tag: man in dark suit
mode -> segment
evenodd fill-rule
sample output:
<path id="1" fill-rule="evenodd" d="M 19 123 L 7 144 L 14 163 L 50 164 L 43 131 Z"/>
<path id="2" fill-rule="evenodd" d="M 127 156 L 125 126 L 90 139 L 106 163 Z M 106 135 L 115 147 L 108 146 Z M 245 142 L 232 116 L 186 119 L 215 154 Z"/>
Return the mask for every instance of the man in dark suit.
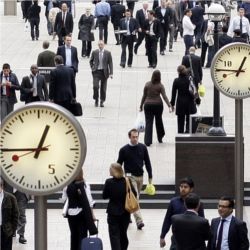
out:
<path id="1" fill-rule="evenodd" d="M 100 107 L 104 107 L 104 103 L 106 99 L 107 80 L 110 76 L 111 80 L 113 77 L 113 67 L 112 56 L 110 52 L 104 49 L 104 41 L 100 40 L 98 43 L 99 49 L 94 50 L 91 55 L 90 62 L 90 66 L 92 71 L 93 79 L 93 98 L 95 101 L 95 107 L 98 107 L 99 97 L 99 87 L 100 89 Z M 100 88 L 99 86 L 99 82 L 101 82 Z"/>
<path id="2" fill-rule="evenodd" d="M 70 110 L 71 103 L 76 97 L 76 91 L 75 78 L 73 69 L 63 65 L 64 63 L 62 56 L 58 55 L 56 56 L 55 57 L 55 61 L 56 69 L 52 70 L 50 74 L 51 78 L 49 88 L 49 97 L 50 101 L 62 106 L 67 109 Z"/>
<path id="3" fill-rule="evenodd" d="M 223 32 L 219 37 L 219 48 L 221 48 L 226 45 L 232 42 L 233 40 L 233 38 L 227 35 L 228 30 L 228 26 L 224 25 L 222 28 L 222 32 Z"/>
<path id="4" fill-rule="evenodd" d="M 57 55 L 61 55 L 62 56 L 64 61 L 64 65 L 73 69 L 75 74 L 78 72 L 78 64 L 79 62 L 77 52 L 77 48 L 71 45 L 72 39 L 72 37 L 67 35 L 64 40 L 65 41 L 65 45 L 59 46 L 57 50 Z"/>
<path id="5" fill-rule="evenodd" d="M 38 101 L 48 101 L 48 91 L 44 76 L 43 76 L 38 73 L 38 68 L 36 64 L 30 66 L 31 73 L 29 76 L 25 76 L 22 80 L 21 87 L 21 101 L 25 101 L 25 105 L 27 103 Z"/>
<path id="6" fill-rule="evenodd" d="M 138 0 L 126 0 L 127 4 L 127 8 L 130 10 L 131 14 L 132 17 L 133 15 L 134 8 L 135 6 L 135 2 L 138 2 Z"/>
<path id="7" fill-rule="evenodd" d="M 1 233 L 1 250 L 12 250 L 12 246 L 13 236 L 14 235 L 17 228 L 18 220 L 18 216 L 19 216 L 16 198 L 10 193 L 4 191 L 3 188 L 3 180 L 0 176 L 0 207 L 1 219 L 0 223 Z"/>
<path id="8" fill-rule="evenodd" d="M 146 2 L 143 2 L 143 8 L 138 10 L 137 9 L 136 15 L 136 19 L 138 23 L 139 26 L 138 31 L 138 39 L 134 47 L 134 53 L 137 54 L 138 49 L 145 37 L 145 28 L 146 22 L 148 18 L 148 2 L 144 1 Z M 146 53 L 147 55 L 147 51 L 146 49 Z"/>
<path id="9" fill-rule="evenodd" d="M 10 69 L 10 65 L 8 63 L 4 63 L 6 64 L 3 64 L 2 70 L 0 74 L 0 79 L 1 99 L 1 121 L 10 113 L 14 110 L 14 104 L 17 103 L 16 93 L 15 92 L 16 90 L 20 90 L 20 86 L 18 80 L 16 76 Z"/>
<path id="10" fill-rule="evenodd" d="M 120 1 L 116 1 L 116 4 L 112 5 L 111 10 L 111 21 L 113 25 L 114 29 L 115 32 L 119 29 L 120 24 L 120 20 L 124 17 L 125 11 L 125 6 L 120 4 Z M 120 35 L 117 33 L 116 32 L 115 35 L 116 41 L 116 45 L 120 45 Z"/>
<path id="11" fill-rule="evenodd" d="M 44 51 L 39 54 L 37 60 L 37 66 L 40 67 L 53 67 L 55 66 L 54 62 L 54 58 L 56 54 L 52 51 L 48 50 L 50 44 L 49 41 L 44 41 L 43 43 L 43 47 Z"/>
<path id="12" fill-rule="evenodd" d="M 207 250 L 205 241 L 209 239 L 210 233 L 209 221 L 199 216 L 198 217 L 198 212 L 200 201 L 199 197 L 194 193 L 190 193 L 185 200 L 185 204 L 187 211 L 183 214 L 173 215 L 171 219 L 172 219 L 172 229 L 173 235 L 176 241 L 176 245 L 178 250 L 185 250 L 189 249 L 196 250 Z"/>
<path id="13" fill-rule="evenodd" d="M 234 200 L 229 197 L 221 197 L 218 204 L 218 212 L 220 217 L 212 219 L 211 224 L 211 236 L 208 243 L 208 250 L 226 249 L 231 250 L 248 250 L 249 248 L 248 232 L 246 224 L 244 221 L 238 219 L 232 215 L 234 207 Z"/>
<path id="14" fill-rule="evenodd" d="M 160 21 L 154 17 L 154 10 L 153 12 L 152 10 L 148 12 L 148 20 L 147 20 L 145 25 L 146 41 L 147 56 L 148 56 L 149 67 L 155 68 L 157 64 L 157 46 L 158 40 L 162 33 Z"/>
<path id="15" fill-rule="evenodd" d="M 120 66 L 124 68 L 126 64 L 126 49 L 128 45 L 128 48 L 129 54 L 127 63 L 128 67 L 131 67 L 132 66 L 133 58 L 133 49 L 134 43 L 136 39 L 136 33 L 139 27 L 137 20 L 135 18 L 131 17 L 131 13 L 129 9 L 127 9 L 125 13 L 125 18 L 121 19 L 120 24 L 120 30 L 124 31 L 126 32 L 122 34 L 121 41 L 122 52 L 121 57 Z"/>
<path id="16" fill-rule="evenodd" d="M 195 47 L 196 45 L 199 49 L 201 45 L 202 26 L 204 19 L 203 15 L 205 14 L 205 10 L 201 7 L 199 2 L 197 0 L 195 7 L 194 7 L 191 9 L 192 13 L 191 19 L 192 23 L 196 26 L 194 30 L 195 42 Z"/>
<path id="17" fill-rule="evenodd" d="M 192 74 L 190 64 L 190 60 L 192 64 L 193 75 L 193 79 L 196 87 L 198 89 L 199 84 L 202 82 L 203 74 L 203 72 L 201 64 L 201 60 L 200 56 L 195 55 L 195 47 L 190 47 L 189 51 L 189 55 L 187 55 L 183 56 L 182 61 L 182 65 L 186 66 L 187 70 L 188 68 L 191 75 Z"/>
<path id="18" fill-rule="evenodd" d="M 73 27 L 74 23 L 73 22 L 73 18 L 72 14 L 68 12 L 68 8 L 66 3 L 63 3 L 61 7 L 62 11 L 62 12 L 57 13 L 54 26 L 54 33 L 58 35 L 58 46 L 60 46 L 64 44 L 64 40 L 63 40 L 66 35 L 71 35 L 73 31 Z"/>

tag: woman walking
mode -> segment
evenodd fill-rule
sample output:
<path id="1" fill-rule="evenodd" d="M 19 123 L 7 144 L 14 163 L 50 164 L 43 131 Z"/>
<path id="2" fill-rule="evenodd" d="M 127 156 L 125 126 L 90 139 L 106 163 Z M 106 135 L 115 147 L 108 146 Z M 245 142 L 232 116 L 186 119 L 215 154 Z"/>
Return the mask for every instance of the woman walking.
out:
<path id="1" fill-rule="evenodd" d="M 153 124 L 154 118 L 155 118 L 157 137 L 159 143 L 162 143 L 162 138 L 164 137 L 165 133 L 164 127 L 162 119 L 163 108 L 163 104 L 162 97 L 168 106 L 171 113 L 172 107 L 166 95 L 164 86 L 161 82 L 161 73 L 159 70 L 155 70 L 152 75 L 151 80 L 145 84 L 144 90 L 141 102 L 140 109 L 142 111 L 144 105 L 145 118 L 146 122 L 145 133 L 144 141 L 145 145 L 149 146 L 152 144 Z"/>
<path id="2" fill-rule="evenodd" d="M 82 15 L 78 23 L 79 32 L 78 37 L 78 39 L 82 41 L 82 54 L 81 52 L 82 57 L 89 57 L 92 49 L 92 41 L 94 41 L 94 35 L 91 31 L 94 27 L 94 17 L 91 13 L 91 8 L 87 7 L 86 10 L 85 14 Z"/>
<path id="3" fill-rule="evenodd" d="M 189 120 L 190 114 L 193 114 L 197 112 L 197 111 L 194 98 L 190 92 L 189 89 L 190 82 L 189 78 L 189 74 L 187 69 L 184 65 L 180 65 L 177 69 L 179 76 L 174 80 L 172 88 L 172 93 L 171 104 L 174 108 L 176 101 L 176 113 L 177 117 L 178 133 L 184 133 L 184 126 L 185 128 L 185 133 L 189 133 Z M 176 94 L 177 96 L 177 102 L 176 99 Z M 186 125 L 185 123 L 186 120 Z"/>

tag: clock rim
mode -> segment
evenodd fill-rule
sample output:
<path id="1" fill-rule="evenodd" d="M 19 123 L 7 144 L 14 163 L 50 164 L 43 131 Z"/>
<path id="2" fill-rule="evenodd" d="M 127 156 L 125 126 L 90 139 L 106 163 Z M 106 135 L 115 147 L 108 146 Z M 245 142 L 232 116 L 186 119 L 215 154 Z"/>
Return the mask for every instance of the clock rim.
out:
<path id="1" fill-rule="evenodd" d="M 36 191 L 32 189 L 28 188 L 24 188 L 17 185 L 15 181 L 7 176 L 4 171 L 1 171 L 1 175 L 5 181 L 19 191 L 32 195 L 39 196 L 43 196 L 52 194 L 57 192 L 61 190 L 73 181 L 83 166 L 84 162 L 86 158 L 87 150 L 87 143 L 85 134 L 83 129 L 81 125 L 77 119 L 73 115 L 73 114 L 63 107 L 54 103 L 50 103 L 41 101 L 42 102 L 35 102 L 27 104 L 23 107 L 19 107 L 4 118 L 1 124 L 1 131 L 5 124 L 14 117 L 17 115 L 15 114 L 22 112 L 31 108 L 47 108 L 59 113 L 67 118 L 72 124 L 77 132 L 81 148 L 79 155 L 79 162 L 76 168 L 74 168 L 74 172 L 68 180 L 64 181 L 54 188 L 50 188 L 46 190 L 42 191 L 43 190 Z"/>
<path id="2" fill-rule="evenodd" d="M 245 99 L 250 97 L 250 93 L 249 95 L 240 96 L 236 96 L 232 95 L 229 93 L 224 91 L 220 86 L 215 78 L 215 64 L 222 53 L 232 47 L 238 46 L 242 46 L 249 47 L 249 51 L 250 49 L 250 44 L 243 43 L 239 42 L 233 42 L 235 43 L 231 43 L 224 46 L 220 49 L 217 52 L 214 56 L 211 64 L 211 68 L 210 72 L 212 80 L 214 85 L 220 92 L 226 96 L 231 98 L 234 99 Z"/>

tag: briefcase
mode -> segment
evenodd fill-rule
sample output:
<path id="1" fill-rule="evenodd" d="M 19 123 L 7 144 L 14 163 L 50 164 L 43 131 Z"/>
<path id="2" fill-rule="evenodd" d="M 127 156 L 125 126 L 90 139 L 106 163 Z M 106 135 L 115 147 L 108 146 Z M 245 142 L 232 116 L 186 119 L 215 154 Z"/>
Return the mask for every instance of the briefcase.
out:
<path id="1" fill-rule="evenodd" d="M 80 103 L 76 101 L 75 101 L 71 103 L 70 108 L 71 113 L 75 116 L 82 116 L 82 107 Z"/>

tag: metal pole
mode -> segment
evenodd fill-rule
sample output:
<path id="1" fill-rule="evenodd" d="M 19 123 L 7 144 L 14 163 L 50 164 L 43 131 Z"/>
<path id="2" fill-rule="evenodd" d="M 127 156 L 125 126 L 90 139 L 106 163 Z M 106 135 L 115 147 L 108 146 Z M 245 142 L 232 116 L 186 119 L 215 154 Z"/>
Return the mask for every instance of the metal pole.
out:
<path id="1" fill-rule="evenodd" d="M 243 219 L 243 213 L 244 191 L 244 157 L 243 136 L 243 100 L 241 99 L 236 99 L 235 102 L 235 187 L 236 213 L 236 217 L 240 219 Z"/>
<path id="2" fill-rule="evenodd" d="M 47 250 L 47 215 L 46 200 L 46 196 L 36 196 L 35 199 L 35 214 L 34 212 L 35 218 L 35 250 Z"/>
<path id="3" fill-rule="evenodd" d="M 213 126 L 209 129 L 208 134 L 208 135 L 213 136 L 225 136 L 226 134 L 223 127 L 221 126 L 220 117 L 220 94 L 217 88 L 214 85 L 214 91 L 213 110 Z M 219 50 L 219 46 L 218 25 L 218 21 L 214 21 L 214 55 Z"/>

